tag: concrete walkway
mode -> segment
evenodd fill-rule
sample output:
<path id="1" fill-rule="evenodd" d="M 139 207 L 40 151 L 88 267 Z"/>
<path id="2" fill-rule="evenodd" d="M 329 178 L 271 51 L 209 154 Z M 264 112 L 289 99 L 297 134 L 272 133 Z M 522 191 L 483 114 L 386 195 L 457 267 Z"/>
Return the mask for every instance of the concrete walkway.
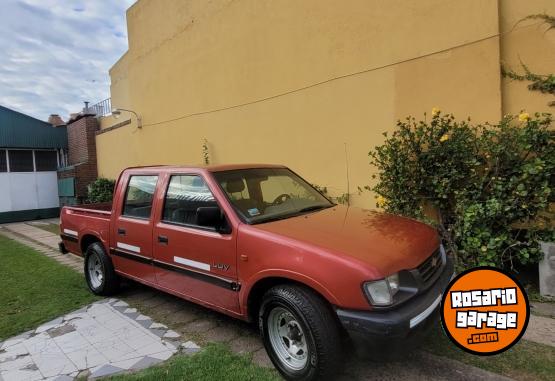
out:
<path id="1" fill-rule="evenodd" d="M 61 240 L 59 236 L 47 231 L 31 225 L 30 223 L 11 223 L 2 225 L 6 229 L 13 233 L 15 233 L 37 242 L 43 245 L 52 249 L 57 250 L 58 248 L 58 244 Z M 43 220 L 42 223 L 58 223 L 58 220 Z"/>
<path id="2" fill-rule="evenodd" d="M 232 351 L 249 355 L 255 363 L 267 367 L 272 367 L 255 327 L 217 313 L 173 296 L 133 282 L 126 282 L 118 296 L 136 310 L 137 314 L 148 316 L 180 335 L 182 341 L 190 341 L 202 346 L 212 342 L 226 343 Z M 363 360 L 355 355 L 349 355 L 344 374 L 338 379 L 347 380 L 357 379 L 366 380 L 386 379 L 391 380 L 507 380 L 507 378 L 452 360 L 430 354 L 420 350 L 411 351 L 407 350 L 390 361 Z M 4 226 L 4 233 L 21 242 L 35 248 L 53 247 L 45 242 L 53 242 L 55 235 L 51 233 L 51 239 L 42 243 L 32 240 L 28 235 L 46 237 L 41 232 L 17 224 Z M 551 332 L 555 326 L 555 320 L 549 318 L 545 321 L 534 318 L 530 322 L 526 339 L 546 344 L 546 338 L 554 338 L 545 332 Z M 69 266 L 68 259 L 79 262 L 82 272 L 82 258 L 71 255 L 61 255 L 45 248 L 42 252 Z M 548 329 L 537 330 L 544 323 Z"/>
<path id="3" fill-rule="evenodd" d="M 125 302 L 115 299 L 110 299 L 93 304 L 44 324 L 33 330 L 7 340 L 0 345 L 0 378 L 7 381 L 30 380 L 71 380 L 77 377 L 87 377 L 94 378 L 143 369 L 166 360 L 172 356 L 183 346 L 189 354 L 200 349 L 195 343 L 189 342 L 184 345 L 179 341 L 180 335 L 161 324 L 153 322 L 150 318 L 138 313 Z"/>

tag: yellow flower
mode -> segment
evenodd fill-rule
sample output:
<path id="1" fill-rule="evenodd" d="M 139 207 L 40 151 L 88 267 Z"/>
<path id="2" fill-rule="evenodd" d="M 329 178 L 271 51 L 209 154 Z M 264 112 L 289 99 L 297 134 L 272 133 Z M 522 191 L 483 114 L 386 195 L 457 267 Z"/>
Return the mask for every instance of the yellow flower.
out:
<path id="1" fill-rule="evenodd" d="M 487 247 L 485 246 L 481 246 L 481 250 L 482 252 L 486 252 L 487 251 Z"/>
<path id="2" fill-rule="evenodd" d="M 383 207 L 385 204 L 387 200 L 386 199 L 386 198 L 380 195 L 376 197 L 376 202 L 379 207 Z"/>
<path id="3" fill-rule="evenodd" d="M 439 108 L 435 107 L 433 107 L 432 110 L 432 116 L 434 117 L 439 115 L 441 111 Z"/>
<path id="4" fill-rule="evenodd" d="M 441 136 L 439 140 L 441 142 L 447 141 L 450 138 L 448 134 L 445 134 Z"/>
<path id="5" fill-rule="evenodd" d="M 521 112 L 523 113 L 519 114 L 518 118 L 520 122 L 525 122 L 529 120 L 530 118 L 530 117 L 529 113 L 525 112 Z"/>

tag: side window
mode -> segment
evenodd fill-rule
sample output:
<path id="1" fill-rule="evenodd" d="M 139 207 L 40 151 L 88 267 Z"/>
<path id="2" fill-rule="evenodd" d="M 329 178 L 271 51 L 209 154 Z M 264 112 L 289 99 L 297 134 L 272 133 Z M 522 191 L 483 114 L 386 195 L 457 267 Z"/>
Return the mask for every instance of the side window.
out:
<path id="1" fill-rule="evenodd" d="M 9 156 L 10 172 L 34 172 L 33 154 L 33 150 L 9 150 L 8 153 Z"/>
<path id="2" fill-rule="evenodd" d="M 156 186 L 158 176 L 135 175 L 137 176 L 131 176 L 128 185 L 126 192 L 123 213 L 124 216 L 140 218 L 149 218 L 151 213 L 153 196 Z"/>
<path id="3" fill-rule="evenodd" d="M 0 172 L 7 172 L 7 165 L 6 154 L 6 150 L 0 150 Z"/>
<path id="4" fill-rule="evenodd" d="M 36 171 L 57 171 L 57 151 L 35 151 L 35 155 Z"/>
<path id="5" fill-rule="evenodd" d="M 166 222 L 190 225 L 197 225 L 196 219 L 197 209 L 201 207 L 217 206 L 215 199 L 202 177 L 195 175 L 174 175 L 171 178 L 165 198 L 162 220 Z"/>

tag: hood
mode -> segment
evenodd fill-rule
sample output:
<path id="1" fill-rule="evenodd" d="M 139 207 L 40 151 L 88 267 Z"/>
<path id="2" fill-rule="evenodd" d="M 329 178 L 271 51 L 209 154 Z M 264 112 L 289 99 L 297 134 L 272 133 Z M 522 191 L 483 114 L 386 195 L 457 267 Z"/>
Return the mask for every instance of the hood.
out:
<path id="1" fill-rule="evenodd" d="M 339 205 L 330 208 L 287 219 L 253 225 L 254 228 L 276 234 L 312 245 L 327 251 L 332 254 L 351 257 L 367 265 L 385 277 L 400 270 L 415 268 L 434 252 L 439 245 L 439 238 L 435 229 L 427 225 L 411 219 L 375 211 Z"/>

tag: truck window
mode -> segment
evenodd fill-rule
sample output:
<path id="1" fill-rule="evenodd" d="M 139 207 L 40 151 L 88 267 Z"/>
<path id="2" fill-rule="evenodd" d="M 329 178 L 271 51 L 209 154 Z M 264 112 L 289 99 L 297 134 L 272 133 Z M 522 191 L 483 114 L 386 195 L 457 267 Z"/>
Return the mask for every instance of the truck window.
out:
<path id="1" fill-rule="evenodd" d="M 189 225 L 197 225 L 196 216 L 196 212 L 198 207 L 218 206 L 211 192 L 202 177 L 195 175 L 174 175 L 171 178 L 165 198 L 163 215 L 162 220 L 165 222 Z"/>
<path id="2" fill-rule="evenodd" d="M 148 219 L 150 217 L 152 206 L 153 195 L 155 191 L 158 176 L 135 175 L 137 176 L 131 176 L 128 185 L 126 192 L 123 213 L 124 216 L 138 218 L 144 218 Z"/>

